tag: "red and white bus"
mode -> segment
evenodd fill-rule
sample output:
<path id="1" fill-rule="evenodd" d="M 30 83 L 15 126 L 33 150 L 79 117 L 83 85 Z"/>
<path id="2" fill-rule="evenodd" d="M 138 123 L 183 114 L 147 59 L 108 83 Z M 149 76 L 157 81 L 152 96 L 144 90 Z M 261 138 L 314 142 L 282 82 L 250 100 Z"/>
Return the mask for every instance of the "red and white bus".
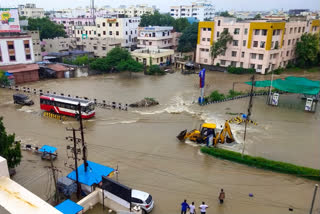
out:
<path id="1" fill-rule="evenodd" d="M 45 94 L 40 96 L 40 108 L 43 110 L 54 113 L 70 116 L 77 118 L 79 117 L 79 115 L 78 106 L 80 102 L 81 108 L 82 118 L 87 119 L 93 117 L 95 114 L 95 105 L 93 101 L 86 100 L 84 99 L 74 98 L 56 95 L 49 94 Z"/>

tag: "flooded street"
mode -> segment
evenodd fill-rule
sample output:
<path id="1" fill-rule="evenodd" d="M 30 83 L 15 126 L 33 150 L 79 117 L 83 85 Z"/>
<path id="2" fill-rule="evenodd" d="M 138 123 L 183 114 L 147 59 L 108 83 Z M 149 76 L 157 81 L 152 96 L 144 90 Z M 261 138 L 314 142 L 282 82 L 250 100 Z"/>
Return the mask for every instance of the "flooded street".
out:
<path id="1" fill-rule="evenodd" d="M 315 182 L 297 177 L 257 169 L 223 160 L 216 159 L 200 153 L 198 145 L 177 142 L 176 136 L 181 130 L 198 128 L 203 121 L 216 123 L 218 127 L 233 116 L 226 113 L 246 113 L 248 105 L 248 98 L 209 105 L 202 107 L 195 103 L 199 95 L 199 80 L 197 75 L 183 75 L 176 73 L 160 77 L 135 74 L 122 73 L 73 79 L 50 80 L 32 83 L 28 87 L 93 98 L 130 104 L 146 97 L 152 97 L 161 102 L 159 106 L 148 108 L 131 108 L 127 111 L 111 110 L 96 108 L 96 116 L 85 122 L 85 139 L 88 145 L 88 159 L 115 168 L 119 166 L 119 182 L 133 188 L 150 193 L 155 201 L 154 214 L 171 213 L 179 213 L 182 199 L 195 202 L 197 206 L 204 200 L 209 206 L 208 213 L 237 214 L 308 213 Z M 250 125 L 247 131 L 246 153 L 267 158 L 315 168 L 320 168 L 320 151 L 318 143 L 320 136 L 319 127 L 320 117 L 319 108 L 315 114 L 303 112 L 304 102 L 295 94 L 280 96 L 280 107 L 273 107 L 266 105 L 266 96 L 254 97 L 252 115 L 252 119 L 259 124 L 256 126 Z M 47 144 L 58 148 L 58 158 L 54 163 L 61 171 L 60 176 L 66 176 L 71 169 L 64 166 L 72 163 L 72 159 L 68 159 L 66 147 L 71 143 L 64 138 L 72 135 L 65 128 L 78 127 L 78 122 L 69 117 L 67 121 L 60 121 L 50 118 L 42 117 L 38 96 L 31 95 L 36 104 L 28 108 L 14 105 L 12 99 L 13 90 L 0 89 L 0 116 L 4 116 L 4 122 L 8 133 L 15 132 L 17 138 L 25 144 L 43 145 Z M 13 177 L 16 181 L 46 200 L 53 188 L 47 161 L 42 161 L 40 156 L 24 151 L 22 163 L 17 167 L 17 174 Z M 226 93 L 232 88 L 232 83 L 248 81 L 249 75 L 234 75 L 212 72 L 206 72 L 206 95 L 215 90 Z M 242 151 L 244 125 L 231 125 L 237 144 L 228 149 Z M 221 187 L 226 191 L 226 202 L 222 207 L 218 203 L 218 195 Z M 249 86 L 237 83 L 234 90 L 249 90 Z M 319 73 L 305 74 L 309 79 L 320 80 Z M 265 76 L 256 75 L 257 79 L 270 79 L 271 75 Z M 315 208 L 318 213 L 319 200 L 316 200 Z M 288 211 L 289 207 L 294 208 L 293 212 Z M 103 211 L 96 209 L 95 214 Z M 227 145 L 218 145 L 222 147 L 231 147 Z M 251 192 L 255 197 L 248 197 Z"/>

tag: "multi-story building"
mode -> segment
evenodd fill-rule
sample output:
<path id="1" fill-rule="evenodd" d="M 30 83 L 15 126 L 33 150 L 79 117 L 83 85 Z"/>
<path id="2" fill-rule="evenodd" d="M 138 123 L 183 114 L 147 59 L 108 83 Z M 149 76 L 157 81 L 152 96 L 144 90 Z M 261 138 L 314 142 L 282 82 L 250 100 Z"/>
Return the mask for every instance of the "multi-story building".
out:
<path id="1" fill-rule="evenodd" d="M 140 27 L 138 30 L 138 45 L 136 45 L 140 48 L 174 48 L 174 42 L 173 38 L 175 33 L 172 26 L 151 26 L 149 27 Z"/>
<path id="2" fill-rule="evenodd" d="M 43 49 L 44 54 L 48 53 L 49 52 L 61 52 L 73 50 L 77 49 L 76 38 L 72 38 L 56 37 L 57 38 L 49 39 L 43 39 L 41 43 L 41 45 Z"/>
<path id="3" fill-rule="evenodd" d="M 134 48 L 137 44 L 138 26 L 140 22 L 140 17 L 133 17 L 131 18 L 96 18 L 96 26 L 91 26 L 73 27 L 74 33 L 74 37 L 82 39 L 93 38 L 108 38 L 119 39 L 123 41 L 121 46 L 129 49 Z"/>
<path id="4" fill-rule="evenodd" d="M 20 16 L 24 16 L 28 18 L 42 18 L 46 15 L 44 15 L 45 12 L 43 8 L 36 8 L 36 5 L 31 3 L 27 3 L 26 5 L 18 5 L 19 13 Z"/>
<path id="5" fill-rule="evenodd" d="M 139 17 L 143 15 L 144 14 L 148 13 L 153 14 L 155 10 L 153 7 L 147 7 L 149 6 L 145 4 L 141 4 L 139 5 L 133 6 L 133 5 L 128 7 L 122 6 L 118 8 L 106 8 L 106 9 L 110 14 L 123 15 L 127 17 Z"/>
<path id="6" fill-rule="evenodd" d="M 34 56 L 36 62 L 41 61 L 42 61 L 42 57 L 41 44 L 40 38 L 39 31 L 28 31 L 27 33 L 30 37 L 31 35 L 32 40 Z"/>
<path id="7" fill-rule="evenodd" d="M 183 18 L 194 17 L 198 20 L 202 21 L 207 20 L 212 20 L 214 16 L 215 10 L 214 6 L 207 0 L 196 0 L 198 1 L 194 2 L 190 5 L 171 6 L 170 9 L 170 15 L 174 18 Z"/>
<path id="8" fill-rule="evenodd" d="M 75 28 L 85 26 L 94 26 L 95 21 L 93 18 L 87 17 L 80 17 L 74 18 L 64 17 L 66 18 L 61 17 L 57 18 L 58 17 L 54 17 L 50 20 L 58 24 L 62 24 L 68 36 L 72 36 L 74 33 L 73 26 L 75 26 Z"/>
<path id="9" fill-rule="evenodd" d="M 33 46 L 32 37 L 26 34 L 15 33 L 9 33 L 11 34 L 4 35 L 0 35 L 0 64 L 3 65 L 8 65 L 25 64 L 34 63 L 35 61 Z"/>
<path id="10" fill-rule="evenodd" d="M 199 23 L 196 57 L 196 62 L 200 64 L 209 65 L 214 65 L 218 64 L 225 67 L 230 66 L 248 68 L 254 68 L 259 73 L 264 74 L 280 67 L 284 67 L 290 62 L 294 62 L 296 57 L 295 52 L 296 45 L 303 33 L 319 33 L 320 27 L 320 20 L 303 20 L 301 21 L 297 19 L 285 21 L 251 20 L 249 21 L 237 22 L 235 18 L 215 17 L 214 21 L 204 22 Z M 227 46 L 227 50 L 222 54 L 213 59 L 210 54 L 210 50 L 213 42 L 218 40 L 223 31 L 227 31 L 232 35 L 233 39 Z"/>

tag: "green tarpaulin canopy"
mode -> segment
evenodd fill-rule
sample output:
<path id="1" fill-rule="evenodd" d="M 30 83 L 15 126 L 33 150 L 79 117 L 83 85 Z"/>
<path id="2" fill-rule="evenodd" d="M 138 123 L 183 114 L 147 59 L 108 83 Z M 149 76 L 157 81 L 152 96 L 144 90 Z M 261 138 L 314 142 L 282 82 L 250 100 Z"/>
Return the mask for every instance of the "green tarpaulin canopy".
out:
<path id="1" fill-rule="evenodd" d="M 303 77 L 299 77 L 289 76 L 291 77 L 287 77 L 283 80 L 284 79 L 279 79 L 273 80 L 272 84 L 272 88 L 273 87 L 279 90 L 291 93 L 307 94 L 314 95 L 318 94 L 320 90 L 320 81 L 314 81 Z M 255 87 L 267 87 L 271 86 L 271 81 L 269 80 L 265 80 L 263 81 L 255 81 Z M 253 84 L 250 82 L 245 82 L 246 84 L 251 85 Z"/>

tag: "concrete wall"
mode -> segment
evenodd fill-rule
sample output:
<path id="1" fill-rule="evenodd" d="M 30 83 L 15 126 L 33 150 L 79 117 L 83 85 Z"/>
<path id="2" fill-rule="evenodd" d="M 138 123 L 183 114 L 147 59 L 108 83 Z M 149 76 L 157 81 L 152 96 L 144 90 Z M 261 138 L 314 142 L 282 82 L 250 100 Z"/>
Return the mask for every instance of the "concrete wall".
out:
<path id="1" fill-rule="evenodd" d="M 8 177 L 9 179 L 10 175 L 9 177 L 9 172 L 8 168 L 7 161 L 6 159 L 0 156 L 0 177 L 3 176 Z"/>

